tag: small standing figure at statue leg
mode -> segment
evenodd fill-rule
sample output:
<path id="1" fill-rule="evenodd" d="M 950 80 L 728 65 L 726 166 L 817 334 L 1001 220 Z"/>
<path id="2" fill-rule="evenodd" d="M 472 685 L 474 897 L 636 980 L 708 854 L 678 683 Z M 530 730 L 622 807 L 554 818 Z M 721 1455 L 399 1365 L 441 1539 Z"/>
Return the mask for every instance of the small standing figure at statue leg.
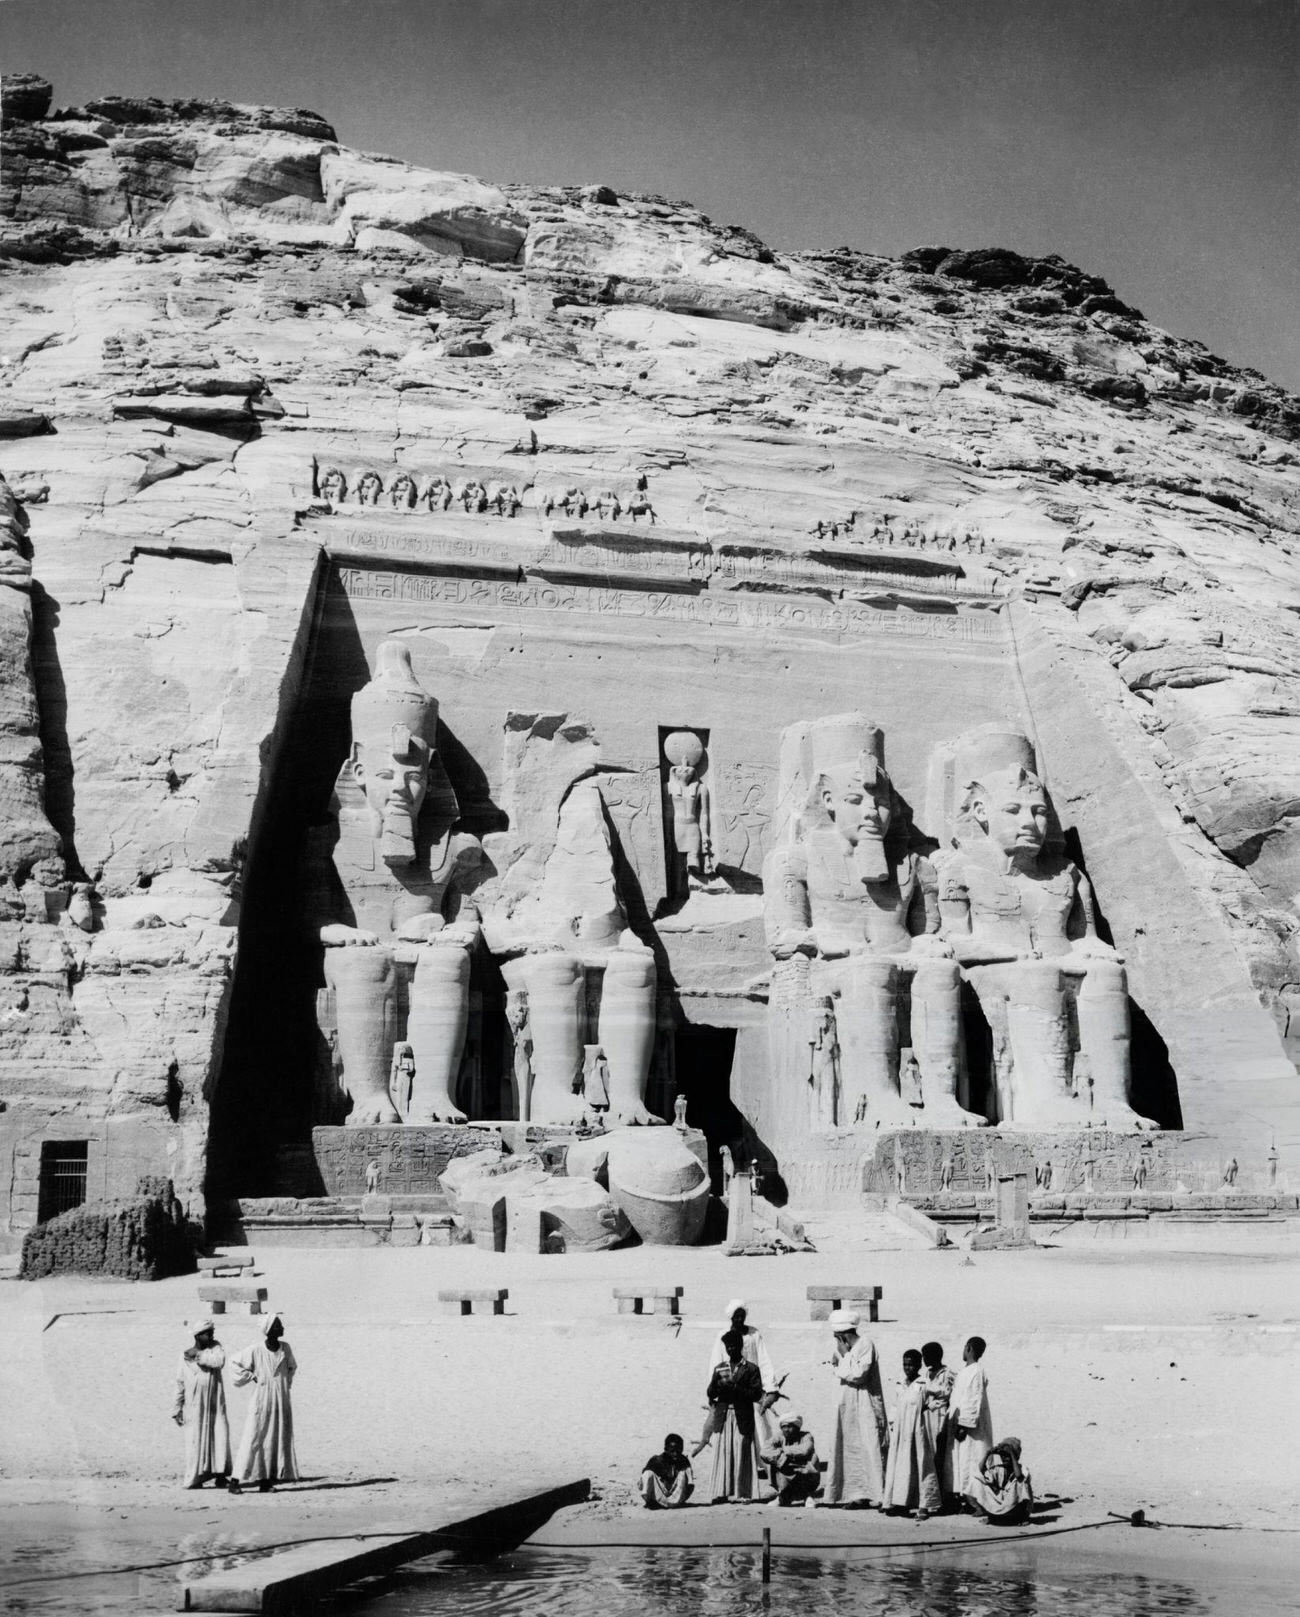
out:
<path id="1" fill-rule="evenodd" d="M 679 867 L 674 886 L 682 895 L 692 886 L 702 885 L 714 877 L 711 796 L 708 784 L 702 777 L 707 761 L 704 745 L 698 735 L 690 731 L 675 731 L 666 738 L 663 745 L 664 756 L 670 765 L 666 787 L 670 806 L 673 844 Z M 686 876 L 682 881 L 682 865 Z"/>

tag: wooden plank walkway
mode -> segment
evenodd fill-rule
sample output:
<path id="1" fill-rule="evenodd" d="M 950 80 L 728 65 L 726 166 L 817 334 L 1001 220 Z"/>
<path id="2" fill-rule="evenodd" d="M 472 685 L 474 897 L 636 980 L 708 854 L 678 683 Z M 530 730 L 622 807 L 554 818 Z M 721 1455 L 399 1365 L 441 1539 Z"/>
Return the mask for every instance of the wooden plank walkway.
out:
<path id="1" fill-rule="evenodd" d="M 539 1490 L 501 1492 L 469 1514 L 449 1513 L 434 1525 L 417 1532 L 367 1535 L 306 1544 L 248 1560 L 240 1566 L 185 1583 L 180 1611 L 258 1613 L 273 1617 L 309 1611 L 314 1601 L 360 1579 L 373 1576 L 440 1551 L 473 1547 L 491 1553 L 493 1545 L 519 1543 L 560 1508 L 587 1499 L 591 1482 L 585 1478 Z"/>

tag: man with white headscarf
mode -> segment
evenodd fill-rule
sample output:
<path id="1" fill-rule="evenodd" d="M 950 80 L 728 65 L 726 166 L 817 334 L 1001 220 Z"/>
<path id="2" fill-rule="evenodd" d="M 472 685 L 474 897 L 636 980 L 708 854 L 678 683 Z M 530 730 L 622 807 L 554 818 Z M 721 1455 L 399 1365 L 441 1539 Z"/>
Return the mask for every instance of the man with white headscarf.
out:
<path id="1" fill-rule="evenodd" d="M 757 1368 L 762 1382 L 763 1398 L 755 1408 L 760 1446 L 779 1441 L 779 1433 L 768 1412 L 780 1395 L 780 1383 L 776 1376 L 762 1334 L 755 1328 L 747 1324 L 748 1305 L 739 1298 L 730 1300 L 726 1308 L 726 1322 L 715 1339 L 708 1368 L 710 1379 L 716 1370 L 728 1363 L 728 1356 L 724 1338 L 730 1331 L 738 1332 L 743 1340 L 742 1358 Z M 708 1446 L 718 1427 L 716 1412 L 711 1410 L 703 1428 L 700 1440 L 692 1451 L 692 1459 Z"/>
<path id="2" fill-rule="evenodd" d="M 263 1319 L 261 1341 L 254 1343 L 232 1358 L 236 1386 L 254 1382 L 256 1387 L 235 1458 L 235 1470 L 229 1486 L 232 1492 L 240 1493 L 242 1485 L 256 1483 L 262 1492 L 269 1492 L 275 1483 L 298 1480 L 290 1390 L 297 1366 L 292 1350 L 284 1339 L 281 1315 L 274 1313 Z"/>
<path id="3" fill-rule="evenodd" d="M 769 1503 L 774 1506 L 811 1505 L 820 1482 L 814 1438 L 805 1430 L 801 1414 L 788 1410 L 779 1416 L 780 1440 L 776 1445 L 762 1447 L 760 1458 L 767 1464 L 776 1495 Z"/>
<path id="4" fill-rule="evenodd" d="M 839 1396 L 828 1479 L 825 1491 L 826 1503 L 855 1508 L 880 1507 L 883 1501 L 888 1428 L 876 1351 L 872 1340 L 858 1336 L 859 1314 L 836 1309 L 829 1321 L 836 1342 L 830 1363 L 839 1381 Z"/>
<path id="5" fill-rule="evenodd" d="M 188 1342 L 178 1368 L 172 1417 L 185 1433 L 184 1488 L 197 1489 L 210 1477 L 218 1487 L 226 1486 L 231 1468 L 231 1455 L 223 1379 L 225 1352 L 215 1340 L 215 1325 L 209 1317 L 186 1326 Z"/>

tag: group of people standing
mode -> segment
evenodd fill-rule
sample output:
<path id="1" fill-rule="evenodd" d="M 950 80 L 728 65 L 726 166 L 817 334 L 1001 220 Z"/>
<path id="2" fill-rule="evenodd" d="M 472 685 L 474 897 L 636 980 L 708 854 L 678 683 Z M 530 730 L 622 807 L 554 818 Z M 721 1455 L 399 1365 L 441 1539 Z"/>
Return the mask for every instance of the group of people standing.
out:
<path id="1" fill-rule="evenodd" d="M 254 1484 L 266 1493 L 278 1482 L 298 1480 L 290 1390 L 297 1366 L 279 1314 L 271 1314 L 262 1321 L 261 1338 L 229 1359 L 236 1387 L 254 1383 L 255 1393 L 246 1415 L 242 1435 L 232 1461 L 224 1382 L 227 1355 L 215 1337 L 215 1324 L 210 1318 L 193 1322 L 185 1329 L 192 1340 L 183 1353 L 177 1373 L 173 1418 L 185 1433 L 184 1487 L 194 1489 L 209 1480 L 235 1494 Z"/>
<path id="2" fill-rule="evenodd" d="M 859 1332 L 860 1315 L 840 1309 L 829 1317 L 835 1344 L 829 1362 L 840 1388 L 824 1492 L 825 1504 L 912 1514 L 919 1522 L 948 1508 L 980 1511 L 992 1522 L 1024 1521 L 1033 1497 L 1029 1478 L 1020 1463 L 1021 1445 L 1014 1437 L 994 1445 L 981 1338 L 968 1339 L 959 1372 L 948 1368 L 938 1342 L 905 1351 L 891 1419 L 887 1411 L 875 1345 Z M 662 1452 L 647 1462 L 640 1481 L 641 1498 L 651 1509 L 683 1506 L 695 1492 L 691 1460 L 714 1443 L 709 1495 L 713 1504 L 759 1497 L 758 1466 L 767 1466 L 773 1505 L 815 1504 L 823 1470 L 812 1435 L 797 1412 L 770 1413 L 784 1396 L 760 1332 L 747 1323 L 747 1306 L 738 1299 L 728 1305 L 728 1325 L 715 1341 L 707 1390 L 708 1412 L 701 1438 L 688 1458 L 681 1436 L 669 1433 Z"/>

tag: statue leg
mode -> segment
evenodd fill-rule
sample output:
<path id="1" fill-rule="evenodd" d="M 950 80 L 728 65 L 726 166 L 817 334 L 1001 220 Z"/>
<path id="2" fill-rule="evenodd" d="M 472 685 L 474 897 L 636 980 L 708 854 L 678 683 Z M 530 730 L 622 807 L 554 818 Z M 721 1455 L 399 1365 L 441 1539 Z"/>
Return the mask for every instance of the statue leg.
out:
<path id="1" fill-rule="evenodd" d="M 380 947 L 327 947 L 324 964 L 326 978 L 334 993 L 338 1033 L 338 1052 L 342 1065 L 343 1083 L 354 1102 L 346 1121 L 348 1127 L 401 1123 L 389 1093 L 389 1072 L 395 1032 L 395 969 L 391 952 Z"/>
<path id="2" fill-rule="evenodd" d="M 911 1043 L 921 1072 L 923 1101 L 922 1120 L 926 1127 L 984 1126 L 987 1119 L 962 1107 L 957 1098 L 961 1047 L 960 970 L 955 960 L 928 960 L 917 964 L 912 975 Z"/>
<path id="3" fill-rule="evenodd" d="M 1129 1102 L 1131 1073 L 1129 1005 L 1125 970 L 1118 961 L 1090 960 L 1077 1002 L 1081 1050 L 1086 1054 L 1092 1081 L 1090 1118 L 1095 1125 L 1124 1129 L 1155 1128 L 1155 1124 L 1136 1113 Z"/>
<path id="4" fill-rule="evenodd" d="M 525 957 L 520 974 L 527 989 L 532 1043 L 533 1084 L 530 1111 L 531 1122 L 575 1125 L 592 1121 L 583 1095 L 574 1091 L 582 1070 L 585 987 L 582 963 L 573 956 L 556 952 Z"/>
<path id="5" fill-rule="evenodd" d="M 466 1114 L 457 1108 L 452 1092 L 458 1076 L 466 1039 L 470 966 L 469 954 L 458 946 L 437 944 L 420 947 L 411 988 L 407 1036 L 413 1050 L 415 1070 L 407 1122 L 420 1124 L 465 1122 Z"/>
<path id="6" fill-rule="evenodd" d="M 1008 990 L 1008 1030 L 1014 1068 L 1010 1114 L 1003 1117 L 1003 1124 L 1026 1128 L 1063 1125 L 1086 1126 L 1089 1114 L 1070 1091 L 1071 1053 L 1068 1003 L 1060 966 L 1048 960 L 1020 961 L 1003 976 Z"/>
<path id="7" fill-rule="evenodd" d="M 610 954 L 604 976 L 599 1016 L 599 1041 L 604 1050 L 609 1072 L 610 1121 L 619 1124 L 661 1124 L 664 1120 L 647 1111 L 645 1093 L 654 1044 L 656 1013 L 655 1003 L 656 971 L 653 955 L 647 951 L 617 950 Z"/>
<path id="8" fill-rule="evenodd" d="M 844 1099 L 844 1121 L 861 1127 L 912 1125 L 918 1113 L 901 1098 L 899 1087 L 898 968 L 891 960 L 860 956 L 838 964 L 835 974 L 841 987 L 835 1010 L 841 1061 L 841 1086 Z M 857 1116 L 865 1101 L 864 1116 Z"/>

